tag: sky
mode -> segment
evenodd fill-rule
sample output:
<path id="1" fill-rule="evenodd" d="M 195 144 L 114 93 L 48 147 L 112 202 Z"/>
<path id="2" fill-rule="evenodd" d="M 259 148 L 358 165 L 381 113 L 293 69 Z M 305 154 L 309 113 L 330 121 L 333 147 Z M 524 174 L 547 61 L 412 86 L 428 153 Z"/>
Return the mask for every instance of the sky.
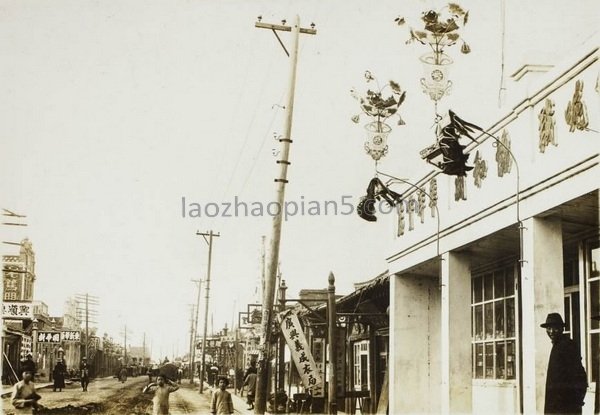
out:
<path id="1" fill-rule="evenodd" d="M 271 216 L 210 217 L 205 209 L 212 202 L 223 212 L 224 203 L 266 204 L 274 200 L 280 147 L 275 138 L 283 134 L 290 62 L 272 32 L 253 27 L 258 15 L 266 23 L 292 22 L 297 13 L 304 28 L 314 22 L 317 35 L 301 35 L 286 199 L 307 209 L 283 222 L 279 266 L 292 298 L 303 288 L 326 288 L 329 271 L 335 274 L 337 293 L 349 294 L 356 282 L 369 280 L 387 269 L 386 260 L 394 240 L 394 214 L 370 224 L 355 215 L 307 214 L 311 201 L 322 207 L 325 200 L 358 202 L 374 173 L 374 161 L 363 151 L 365 117 L 358 126 L 350 120 L 360 110 L 349 89 L 367 90 L 363 73 L 369 69 L 382 84 L 393 78 L 408 94 L 400 110 L 406 126 L 392 126 L 388 155 L 378 164 L 382 170 L 406 179 L 421 177 L 428 169 L 417 153 L 432 142 L 433 104 L 420 90 L 419 56 L 428 51 L 423 46 L 405 44 L 409 29 L 393 23 L 398 15 L 417 26 L 420 12 L 445 5 L 440 1 L 343 0 L 271 1 L 144 1 L 56 0 L 52 2 L 0 0 L 0 206 L 27 216 L 28 228 L 1 227 L 2 240 L 17 242 L 28 236 L 36 253 L 35 299 L 48 303 L 51 315 L 61 315 L 66 297 L 85 292 L 98 297 L 99 331 L 121 340 L 126 324 L 131 345 L 141 345 L 143 334 L 152 345 L 153 357 L 186 353 L 189 346 L 190 307 L 197 299 L 195 280 L 207 278 L 208 245 L 196 231 L 220 233 L 213 242 L 208 333 L 237 323 L 237 313 L 256 301 L 261 272 L 262 236 L 272 237 Z M 502 59 L 508 96 L 519 89 L 508 76 L 525 63 L 551 63 L 593 34 L 598 26 L 595 1 L 570 2 L 547 0 L 469 2 L 459 2 L 471 15 L 463 33 L 473 52 L 463 56 L 455 46 L 447 51 L 452 57 L 453 93 L 442 101 L 441 110 L 451 107 L 484 125 L 497 114 Z M 201 206 L 202 217 L 190 217 L 190 208 Z M 199 328 L 201 332 L 206 295 L 203 290 Z M 281 33 L 282 41 L 291 48 L 290 33 Z M 13 253 L 13 246 L 2 244 L 2 253 Z M 504 43 L 501 5 L 505 4 Z"/>

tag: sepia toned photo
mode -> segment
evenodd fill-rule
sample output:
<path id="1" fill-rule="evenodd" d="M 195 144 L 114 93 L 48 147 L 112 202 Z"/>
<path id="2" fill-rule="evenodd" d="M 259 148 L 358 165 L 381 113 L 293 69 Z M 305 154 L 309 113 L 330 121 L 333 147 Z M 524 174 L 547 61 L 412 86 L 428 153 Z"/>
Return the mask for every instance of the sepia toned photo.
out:
<path id="1" fill-rule="evenodd" d="M 2 263 L 2 413 L 82 415 L 229 414 L 600 414 L 600 153 L 600 9 L 597 0 L 403 0 L 171 0 L 0 0 L 0 235 Z"/>

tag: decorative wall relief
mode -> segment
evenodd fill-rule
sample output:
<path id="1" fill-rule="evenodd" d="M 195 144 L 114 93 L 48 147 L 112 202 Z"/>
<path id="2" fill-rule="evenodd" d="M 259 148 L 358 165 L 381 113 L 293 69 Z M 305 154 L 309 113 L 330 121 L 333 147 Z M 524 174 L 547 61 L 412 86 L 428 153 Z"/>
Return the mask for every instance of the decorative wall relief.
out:
<path id="1" fill-rule="evenodd" d="M 569 131 L 573 133 L 576 129 L 583 130 L 587 129 L 589 122 L 586 105 L 582 100 L 584 83 L 580 80 L 576 81 L 574 94 L 572 100 L 568 104 L 565 114 L 566 121 L 569 126 Z"/>
<path id="2" fill-rule="evenodd" d="M 420 222 L 423 224 L 424 223 L 425 213 L 425 206 L 426 200 L 425 193 L 421 191 L 418 192 L 418 196 L 417 203 L 418 203 L 417 207 L 417 211 L 420 218 Z"/>
<path id="3" fill-rule="evenodd" d="M 554 103 L 551 99 L 546 99 L 545 104 L 538 116 L 539 122 L 538 131 L 539 129 L 539 149 L 541 153 L 545 152 L 546 147 L 550 144 L 557 146 L 556 138 L 555 134 Z"/>
<path id="4" fill-rule="evenodd" d="M 407 203 L 408 204 L 407 209 L 408 209 L 409 223 L 409 231 L 415 230 L 414 229 L 414 217 L 416 210 L 416 200 L 411 196 Z"/>
<path id="5" fill-rule="evenodd" d="M 467 200 L 466 193 L 466 184 L 465 177 L 463 176 L 456 176 L 455 181 L 455 201 L 463 200 Z"/>
<path id="6" fill-rule="evenodd" d="M 473 173 L 474 183 L 476 187 L 481 188 L 482 182 L 487 176 L 487 170 L 488 170 L 486 161 L 482 159 L 480 155 L 479 150 L 477 150 L 474 162 L 474 168 Z"/>
<path id="7" fill-rule="evenodd" d="M 430 197 L 429 206 L 431 210 L 431 218 L 435 217 L 435 215 L 437 204 L 438 197 L 437 192 L 437 182 L 436 178 L 432 178 L 429 182 L 429 195 Z"/>
<path id="8" fill-rule="evenodd" d="M 398 214 L 397 235 L 399 237 L 403 235 L 405 230 L 405 214 L 404 203 L 398 203 L 396 207 L 397 209 Z"/>
<path id="9" fill-rule="evenodd" d="M 498 176 L 501 177 L 505 174 L 511 173 L 510 172 L 512 164 L 512 160 L 509 151 L 511 147 L 511 142 L 510 137 L 507 131 L 503 130 L 500 140 L 502 144 L 494 143 L 497 149 L 495 159 L 496 157 L 498 172 Z"/>

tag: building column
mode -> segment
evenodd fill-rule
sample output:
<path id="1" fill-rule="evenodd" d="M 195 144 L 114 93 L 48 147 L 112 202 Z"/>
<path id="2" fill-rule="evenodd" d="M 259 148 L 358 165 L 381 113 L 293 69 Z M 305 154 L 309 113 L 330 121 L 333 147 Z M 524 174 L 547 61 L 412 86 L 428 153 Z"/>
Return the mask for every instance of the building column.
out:
<path id="1" fill-rule="evenodd" d="M 440 371 L 439 360 L 440 304 L 440 294 L 438 278 L 412 275 L 391 275 L 390 280 L 390 328 L 389 387 L 390 393 L 389 414 L 414 413 L 436 413 L 440 411 L 439 395 Z"/>
<path id="2" fill-rule="evenodd" d="M 547 313 L 558 312 L 564 317 L 563 249 L 561 224 L 559 220 L 537 218 L 533 217 L 524 221 L 523 250 L 524 265 L 521 269 L 521 296 L 522 308 L 521 312 L 522 326 L 522 379 L 523 412 L 527 414 L 543 413 L 545 394 L 545 383 L 548 360 L 551 348 L 551 342 L 544 329 L 539 326 L 545 321 Z"/>
<path id="3" fill-rule="evenodd" d="M 470 262 L 465 255 L 449 252 L 444 254 L 441 266 L 441 282 L 442 286 L 441 303 L 441 412 L 445 414 L 454 413 L 472 413 L 472 365 L 471 300 L 471 285 Z"/>

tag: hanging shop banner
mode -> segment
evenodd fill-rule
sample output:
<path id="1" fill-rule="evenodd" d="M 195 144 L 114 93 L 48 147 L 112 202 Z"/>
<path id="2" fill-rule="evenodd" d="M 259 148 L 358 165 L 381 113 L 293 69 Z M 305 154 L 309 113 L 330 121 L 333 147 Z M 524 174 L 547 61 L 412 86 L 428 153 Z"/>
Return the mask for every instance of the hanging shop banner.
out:
<path id="1" fill-rule="evenodd" d="M 296 314 L 289 311 L 281 317 L 281 329 L 289 348 L 299 374 L 305 387 L 311 389 L 321 385 L 322 379 L 303 332 L 300 323 Z"/>
<path id="2" fill-rule="evenodd" d="M 80 331 L 61 331 L 61 340 L 64 341 L 70 341 L 79 342 L 81 339 Z"/>
<path id="3" fill-rule="evenodd" d="M 33 304 L 24 302 L 2 302 L 3 310 L 3 319 L 34 319 L 33 308 Z"/>
<path id="4" fill-rule="evenodd" d="M 61 340 L 60 336 L 60 332 L 53 332 L 39 331 L 37 334 L 37 342 L 40 343 L 60 343 Z"/>

